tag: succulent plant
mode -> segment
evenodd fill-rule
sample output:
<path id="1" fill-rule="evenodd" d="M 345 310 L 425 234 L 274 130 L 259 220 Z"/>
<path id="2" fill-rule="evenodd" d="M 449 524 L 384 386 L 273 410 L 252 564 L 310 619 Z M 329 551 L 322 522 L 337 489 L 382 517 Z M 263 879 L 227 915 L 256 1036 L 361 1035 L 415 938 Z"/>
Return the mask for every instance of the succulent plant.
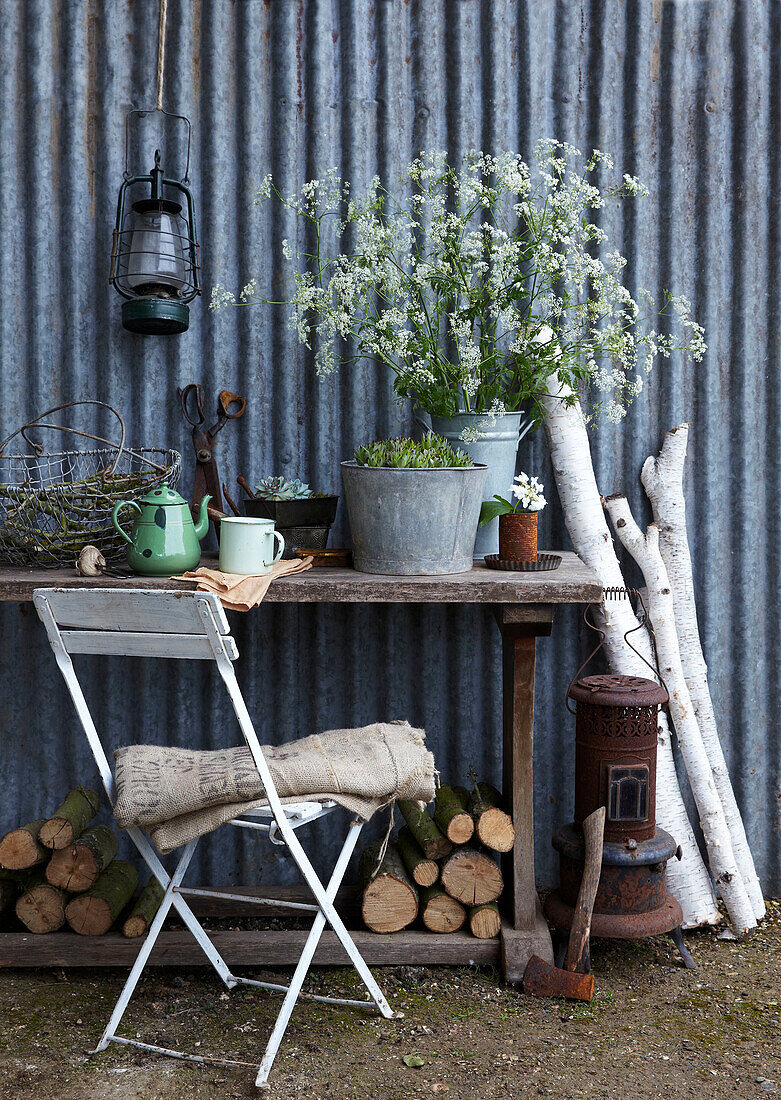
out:
<path id="1" fill-rule="evenodd" d="M 315 495 L 308 485 L 303 483 L 299 479 L 289 480 L 281 476 L 272 477 L 261 479 L 255 490 L 255 496 L 261 499 L 275 501 L 297 500 L 308 499 Z"/>
<path id="2" fill-rule="evenodd" d="M 453 448 L 444 437 L 429 433 L 418 442 L 407 438 L 399 438 L 377 441 L 355 449 L 354 456 L 358 465 L 362 466 L 419 469 L 428 468 L 444 468 L 469 467 L 473 465 L 471 458 L 467 453 Z"/>

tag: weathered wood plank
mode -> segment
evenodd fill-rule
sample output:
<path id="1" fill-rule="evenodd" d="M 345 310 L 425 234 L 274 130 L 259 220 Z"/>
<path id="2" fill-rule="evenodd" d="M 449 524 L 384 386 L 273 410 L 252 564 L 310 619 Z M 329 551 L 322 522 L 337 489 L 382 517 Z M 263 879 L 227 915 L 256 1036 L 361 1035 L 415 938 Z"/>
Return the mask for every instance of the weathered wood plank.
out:
<path id="1" fill-rule="evenodd" d="M 470 572 L 446 576 L 408 577 L 384 576 L 360 573 L 352 569 L 318 569 L 275 580 L 263 602 L 442 603 L 516 604 L 550 604 L 590 602 L 601 597 L 601 588 L 594 573 L 572 552 L 561 552 L 562 564 L 557 570 L 537 573 L 491 571 L 478 562 Z M 133 588 L 184 592 L 193 590 L 193 584 L 163 578 L 138 578 L 130 580 L 104 577 L 93 579 L 79 577 L 73 569 L 39 570 L 3 566 L 0 570 L 0 601 L 24 602 L 31 600 L 35 587 L 129 589 Z M 217 561 L 206 556 L 201 564 L 214 567 Z"/>
<path id="2" fill-rule="evenodd" d="M 527 930 L 535 927 L 537 901 L 534 858 L 533 777 L 533 732 L 535 665 L 535 636 L 503 631 L 503 785 L 516 833 L 515 845 L 505 858 L 505 868 L 510 871 L 512 896 L 511 907 L 511 924 L 514 928 Z"/>
<path id="3" fill-rule="evenodd" d="M 87 579 L 65 571 L 66 590 L 54 588 L 47 595 L 47 601 L 58 624 L 62 627 L 124 631 L 147 631 L 155 633 L 188 634 L 206 634 L 195 602 L 185 597 L 193 587 L 163 578 L 139 578 L 132 582 L 106 578 Z M 222 634 L 229 634 L 229 625 L 220 601 L 214 598 L 212 605 L 218 630 Z M 36 575 L 41 577 L 40 587 L 48 588 L 55 583 L 52 572 L 41 569 Z M 5 574 L 8 570 L 0 569 L 0 599 L 5 585 Z M 90 599 L 93 589 L 107 589 L 111 591 Z M 139 590 L 151 587 L 156 590 L 151 596 Z M 164 591 L 173 587 L 178 591 Z"/>
<path id="4" fill-rule="evenodd" d="M 95 654 L 209 660 L 215 658 L 208 637 L 200 634 L 151 633 L 138 631 L 134 632 L 99 630 L 62 630 L 61 635 L 67 651 L 72 654 Z M 225 648 L 231 660 L 238 658 L 238 650 L 234 639 L 229 636 L 225 640 Z"/>
<path id="5" fill-rule="evenodd" d="M 356 944 L 369 966 L 412 965 L 496 965 L 500 958 L 499 940 L 477 940 L 471 934 L 459 932 L 447 934 L 405 930 L 397 933 L 382 935 L 359 931 L 351 933 Z M 83 967 L 110 966 L 129 967 L 133 963 L 143 940 L 132 940 L 117 934 L 84 938 L 71 933 L 52 933 L 40 937 L 27 933 L 0 933 L 0 967 Z M 308 934 L 304 931 L 256 931 L 210 932 L 210 938 L 229 966 L 290 966 L 297 962 Z M 209 966 L 205 956 L 188 931 L 162 931 L 147 965 L 158 966 Z M 333 932 L 325 932 L 315 954 L 314 965 L 348 965 L 347 955 Z"/>

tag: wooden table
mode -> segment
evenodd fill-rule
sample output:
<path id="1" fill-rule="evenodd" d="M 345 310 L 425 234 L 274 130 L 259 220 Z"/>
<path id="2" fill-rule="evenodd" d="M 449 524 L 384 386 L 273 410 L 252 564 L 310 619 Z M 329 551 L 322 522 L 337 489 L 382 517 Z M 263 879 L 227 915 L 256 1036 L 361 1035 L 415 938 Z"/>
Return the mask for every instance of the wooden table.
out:
<path id="1" fill-rule="evenodd" d="M 518 981 L 532 952 L 552 961 L 551 939 L 538 899 L 535 884 L 533 798 L 533 728 L 536 637 L 550 635 L 556 605 L 586 603 L 601 599 L 601 587 L 595 574 L 573 553 L 563 552 L 560 568 L 549 572 L 499 572 L 477 565 L 468 573 L 445 576 L 401 577 L 364 574 L 351 569 L 319 569 L 277 580 L 271 585 L 264 603 L 447 603 L 491 605 L 502 637 L 503 669 L 503 786 L 517 830 L 517 843 L 506 861 L 506 910 L 500 945 L 495 941 L 480 941 L 462 932 L 443 937 L 421 932 L 405 932 L 383 937 L 364 932 L 355 937 L 368 963 L 496 963 L 499 950 L 507 980 Z M 101 954 L 101 944 L 68 934 L 32 935 L 8 933 L 0 937 L 0 965 L 119 965 L 135 956 L 137 945 L 118 936 L 94 937 L 114 946 Z M 29 602 L 36 587 L 101 587 L 192 588 L 188 583 L 155 578 L 85 580 L 70 570 L 40 570 L 0 567 L 0 601 Z M 303 933 L 256 932 L 216 934 L 215 942 L 229 963 L 279 964 L 296 961 Z M 198 949 L 187 933 L 163 932 L 151 960 L 164 964 L 198 962 Z M 340 960 L 341 948 L 334 936 L 325 934 L 315 960 L 328 964 Z"/>

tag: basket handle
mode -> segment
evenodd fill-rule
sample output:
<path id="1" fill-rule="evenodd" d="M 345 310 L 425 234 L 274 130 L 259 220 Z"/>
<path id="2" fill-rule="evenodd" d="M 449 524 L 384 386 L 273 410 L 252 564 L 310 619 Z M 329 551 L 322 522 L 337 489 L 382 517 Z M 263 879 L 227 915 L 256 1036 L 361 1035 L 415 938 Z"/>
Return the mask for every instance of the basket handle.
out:
<path id="1" fill-rule="evenodd" d="M 61 404 L 48 410 L 22 426 L 4 440 L 0 446 L 0 456 L 2 458 L 6 445 L 19 434 L 40 456 L 44 451 L 44 447 L 27 436 L 27 431 L 33 427 L 46 428 L 67 432 L 105 444 L 116 449 L 117 453 L 109 469 L 109 477 L 114 474 L 125 445 L 125 423 L 119 412 L 112 406 L 103 401 L 95 400 L 83 400 Z M 119 443 L 82 431 L 67 426 L 41 423 L 45 417 L 57 412 L 84 405 L 91 405 L 106 408 L 118 419 L 120 427 L 120 439 Z"/>

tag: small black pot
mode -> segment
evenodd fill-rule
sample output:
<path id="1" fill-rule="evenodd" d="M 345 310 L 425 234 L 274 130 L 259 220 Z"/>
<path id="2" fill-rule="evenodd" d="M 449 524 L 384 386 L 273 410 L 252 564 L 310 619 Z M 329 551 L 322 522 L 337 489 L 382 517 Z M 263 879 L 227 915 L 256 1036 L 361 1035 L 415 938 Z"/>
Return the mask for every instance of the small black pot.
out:
<path id="1" fill-rule="evenodd" d="M 334 522 L 339 496 L 329 495 L 296 500 L 271 501 L 260 499 L 246 499 L 244 503 L 247 517 L 273 519 L 277 528 L 331 526 Z"/>

